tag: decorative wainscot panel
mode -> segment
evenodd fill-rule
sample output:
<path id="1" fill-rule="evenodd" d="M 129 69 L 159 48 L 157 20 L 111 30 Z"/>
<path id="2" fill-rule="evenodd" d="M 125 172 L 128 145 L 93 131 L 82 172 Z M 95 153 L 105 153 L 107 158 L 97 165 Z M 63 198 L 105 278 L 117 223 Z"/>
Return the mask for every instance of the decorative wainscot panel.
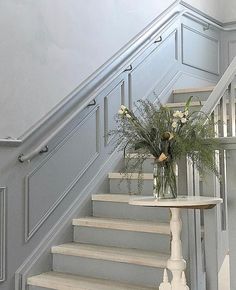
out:
<path id="1" fill-rule="evenodd" d="M 196 29 L 182 24 L 182 63 L 189 66 L 212 74 L 219 75 L 220 71 L 220 57 L 219 52 L 220 48 L 219 39 L 215 38 L 215 34 L 212 33 L 208 30 L 202 26 L 201 25 L 201 29 Z"/>
<path id="2" fill-rule="evenodd" d="M 115 87 L 114 87 L 108 92 L 104 98 L 104 135 L 105 145 L 107 145 L 110 143 L 110 139 L 108 135 L 107 135 L 109 131 L 115 128 L 115 121 L 114 116 L 116 115 L 121 104 L 125 104 L 125 80 L 121 79 L 117 84 L 116 82 Z"/>
<path id="3" fill-rule="evenodd" d="M 149 95 L 158 85 L 165 76 L 169 73 L 172 68 L 176 63 L 178 58 L 178 29 L 170 30 L 165 32 L 160 39 L 153 43 L 153 45 L 134 63 L 134 67 L 133 71 L 129 74 L 130 88 L 130 106 L 139 99 L 141 99 Z"/>
<path id="4" fill-rule="evenodd" d="M 228 43 L 228 64 L 230 64 L 233 59 L 236 55 L 236 40 L 230 40 Z"/>
<path id="5" fill-rule="evenodd" d="M 4 187 L 0 187 L 0 282 L 1 282 L 5 281 L 6 265 L 6 188 Z"/>
<path id="6" fill-rule="evenodd" d="M 59 145 L 45 158 L 45 160 L 30 173 L 26 176 L 25 183 L 25 237 L 26 241 L 30 239 L 39 228 L 65 197 L 99 155 L 99 106 L 97 106 L 85 117 L 65 139 L 61 141 Z"/>

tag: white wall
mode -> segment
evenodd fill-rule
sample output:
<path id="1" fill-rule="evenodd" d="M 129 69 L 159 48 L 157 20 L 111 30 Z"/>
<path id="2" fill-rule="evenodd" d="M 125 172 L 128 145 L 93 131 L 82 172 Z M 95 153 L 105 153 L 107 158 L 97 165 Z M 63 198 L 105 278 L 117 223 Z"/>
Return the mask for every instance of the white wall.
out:
<path id="1" fill-rule="evenodd" d="M 205 13 L 210 16 L 224 23 L 235 21 L 236 21 L 236 0 L 185 0 L 183 1 Z"/>
<path id="2" fill-rule="evenodd" d="M 221 2 L 221 8 L 223 12 L 223 22 L 235 22 L 236 20 L 236 1 L 234 0 L 220 0 Z"/>
<path id="3" fill-rule="evenodd" d="M 1 37 L 0 46 L 0 112 L 1 116 L 0 129 L 0 137 L 12 136 L 16 138 L 43 116 L 62 99 L 100 66 L 171 4 L 173 0 L 78 0 L 1 0 L 0 5 L 0 33 Z"/>
<path id="4" fill-rule="evenodd" d="M 220 1 L 224 1 L 222 0 L 187 0 L 183 1 L 198 9 L 208 15 L 218 20 L 222 21 L 223 19 L 222 11 L 220 5 Z"/>

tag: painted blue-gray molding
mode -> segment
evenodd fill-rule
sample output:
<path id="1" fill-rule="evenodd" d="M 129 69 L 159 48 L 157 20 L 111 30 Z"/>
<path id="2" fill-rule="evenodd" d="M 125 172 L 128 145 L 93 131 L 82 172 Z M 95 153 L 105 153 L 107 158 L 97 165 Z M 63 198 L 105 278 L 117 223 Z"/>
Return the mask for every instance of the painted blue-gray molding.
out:
<path id="1" fill-rule="evenodd" d="M 1 282 L 5 281 L 6 277 L 6 187 L 0 187 L 0 282 Z"/>

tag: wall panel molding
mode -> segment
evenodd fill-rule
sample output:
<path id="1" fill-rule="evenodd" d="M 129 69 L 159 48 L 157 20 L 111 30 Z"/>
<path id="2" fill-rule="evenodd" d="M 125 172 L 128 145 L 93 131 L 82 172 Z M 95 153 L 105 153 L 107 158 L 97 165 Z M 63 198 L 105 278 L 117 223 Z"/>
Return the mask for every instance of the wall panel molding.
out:
<path id="1" fill-rule="evenodd" d="M 228 42 L 228 65 L 230 64 L 234 56 L 236 56 L 236 40 L 231 40 L 229 41 Z"/>
<path id="2" fill-rule="evenodd" d="M 125 81 L 123 78 L 119 83 L 114 86 L 106 95 L 104 98 L 104 137 L 105 135 L 104 141 L 104 145 L 107 146 L 111 142 L 112 138 L 108 136 L 108 132 L 113 129 L 115 125 L 114 121 L 114 117 L 116 113 L 117 113 L 120 106 L 120 105 L 125 103 Z"/>
<path id="3" fill-rule="evenodd" d="M 153 48 L 144 55 L 146 56 L 140 60 L 136 65 L 129 75 L 129 99 L 130 107 L 132 108 L 133 103 L 140 99 L 148 96 L 156 87 L 161 81 L 171 70 L 178 62 L 178 29 L 172 28 L 163 35 L 163 39 L 161 43 L 157 46 Z"/>
<path id="4" fill-rule="evenodd" d="M 0 282 L 1 282 L 5 281 L 6 277 L 6 187 L 0 187 Z"/>
<path id="5" fill-rule="evenodd" d="M 38 230 L 53 212 L 88 169 L 94 162 L 100 154 L 100 141 L 99 106 L 97 106 L 66 136 L 38 166 L 25 177 L 25 242 L 29 241 Z M 81 153 L 84 149 L 84 154 L 73 155 L 77 150 Z"/>
<path id="6" fill-rule="evenodd" d="M 182 24 L 181 26 L 182 36 L 182 43 L 181 47 L 182 51 L 182 64 L 189 66 L 193 68 L 201 70 L 211 74 L 220 75 L 220 45 L 219 40 L 205 33 L 201 32 L 186 25 Z"/>

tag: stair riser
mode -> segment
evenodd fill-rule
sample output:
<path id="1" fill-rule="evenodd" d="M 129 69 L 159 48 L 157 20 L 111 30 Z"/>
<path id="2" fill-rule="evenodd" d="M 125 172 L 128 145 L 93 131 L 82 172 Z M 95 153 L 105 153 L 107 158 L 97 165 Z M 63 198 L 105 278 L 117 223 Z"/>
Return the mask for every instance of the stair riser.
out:
<path id="1" fill-rule="evenodd" d="M 174 94 L 173 97 L 174 102 L 186 102 L 190 96 L 193 96 L 192 101 L 197 101 L 201 100 L 202 101 L 206 101 L 211 92 L 197 92 L 193 93 Z"/>
<path id="2" fill-rule="evenodd" d="M 153 167 L 154 159 L 149 158 L 145 160 L 142 167 L 142 171 L 146 173 L 153 173 Z M 134 165 L 135 163 L 135 158 L 129 161 L 128 162 L 129 162 L 129 166 Z M 138 172 L 139 170 L 140 169 L 137 169 L 133 170 L 133 172 Z M 127 158 L 126 160 L 126 164 L 127 164 Z"/>
<path id="3" fill-rule="evenodd" d="M 82 243 L 94 244 L 98 245 L 107 246 L 112 246 L 126 248 L 132 248 L 146 250 L 151 250 L 163 253 L 170 253 L 170 235 L 164 235 L 158 234 L 127 231 L 116 230 L 106 229 L 101 229 L 82 227 L 74 226 L 74 241 Z"/>
<path id="4" fill-rule="evenodd" d="M 52 288 L 49 289 L 49 288 L 40 287 L 36 286 L 28 286 L 27 290 L 52 290 Z"/>
<path id="5" fill-rule="evenodd" d="M 115 281 L 131 283 L 139 285 L 148 286 L 157 286 L 158 282 L 162 281 L 163 273 L 163 269 L 159 268 L 149 267 L 130 264 L 91 259 L 86 258 L 54 254 L 53 257 L 53 270 L 60 272 L 75 274 L 97 278 L 109 279 Z"/>
<path id="6" fill-rule="evenodd" d="M 138 188 L 138 181 L 137 179 L 131 180 L 130 187 L 129 189 L 128 184 L 126 180 L 125 179 L 123 180 L 116 178 L 110 178 L 110 193 L 129 193 L 129 191 L 132 193 L 139 193 Z M 152 195 L 153 187 L 153 180 L 149 179 L 151 180 L 143 180 L 142 183 L 142 189 L 141 194 L 144 195 Z"/>
<path id="7" fill-rule="evenodd" d="M 201 110 L 202 106 L 200 104 L 199 106 L 195 106 L 189 109 L 189 113 L 198 112 Z M 184 110 L 184 107 L 173 107 L 171 108 L 170 108 L 173 112 L 177 110 L 182 111 Z"/>
<path id="8" fill-rule="evenodd" d="M 149 208 L 137 206 L 130 205 L 127 203 L 108 202 L 98 201 L 93 201 L 93 216 L 97 217 L 118 218 L 125 218 L 138 220 L 157 221 L 161 222 L 162 221 L 169 222 L 170 218 L 170 213 L 169 209 L 161 208 Z"/>

